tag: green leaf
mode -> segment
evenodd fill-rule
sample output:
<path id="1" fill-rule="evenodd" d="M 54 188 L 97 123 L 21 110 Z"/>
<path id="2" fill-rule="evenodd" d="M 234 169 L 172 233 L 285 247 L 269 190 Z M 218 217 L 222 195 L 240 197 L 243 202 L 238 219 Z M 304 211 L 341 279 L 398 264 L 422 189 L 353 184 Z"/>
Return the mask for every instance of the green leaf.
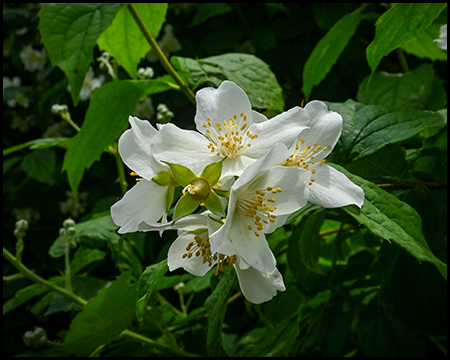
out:
<path id="1" fill-rule="evenodd" d="M 130 80 L 116 81 L 105 84 L 94 92 L 92 96 L 85 120 L 80 131 L 71 141 L 67 152 L 64 159 L 63 170 L 67 170 L 69 183 L 75 196 L 77 195 L 78 187 L 82 179 L 85 169 L 90 167 L 99 158 L 106 148 L 114 143 L 128 126 L 128 117 L 134 113 L 138 102 L 144 96 L 161 92 L 171 89 L 170 83 L 167 76 L 152 80 L 140 81 Z"/>
<path id="2" fill-rule="evenodd" d="M 176 221 L 182 217 L 183 217 L 192 213 L 196 210 L 199 205 L 201 201 L 199 200 L 194 199 L 188 192 L 187 194 L 181 197 L 175 206 L 174 211 L 173 220 Z"/>
<path id="3" fill-rule="evenodd" d="M 168 269 L 167 263 L 167 259 L 164 260 L 156 264 L 147 267 L 140 277 L 137 285 L 137 289 L 136 314 L 138 320 L 142 322 L 145 307 L 152 294 L 159 279 L 164 276 Z"/>
<path id="4" fill-rule="evenodd" d="M 118 61 L 119 65 L 123 66 L 132 79 L 137 79 L 137 67 L 140 61 L 151 48 L 128 9 L 127 7 L 123 7 L 117 14 L 112 23 L 103 33 L 99 38 L 97 42 L 100 48 L 106 51 Z M 134 5 L 146 26 L 155 39 L 157 37 L 164 21 L 167 9 L 167 3 L 135 3 Z"/>
<path id="5" fill-rule="evenodd" d="M 368 17 L 361 13 L 368 4 L 363 4 L 355 11 L 346 15 L 339 19 L 322 39 L 318 43 L 307 60 L 303 69 L 303 84 L 302 91 L 304 94 L 307 102 L 313 87 L 321 82 L 329 72 L 347 45 L 350 39 L 354 34 L 361 20 Z"/>
<path id="6" fill-rule="evenodd" d="M 319 232 L 324 220 L 324 212 L 318 211 L 320 212 L 315 212 L 301 221 L 305 223 L 298 226 L 303 228 L 298 239 L 300 258 L 305 267 L 309 270 L 322 275 L 326 275 L 318 265 L 320 250 L 320 239 Z"/>
<path id="7" fill-rule="evenodd" d="M 360 346 L 364 356 L 369 357 L 418 357 L 425 356 L 425 343 L 420 333 L 412 330 L 390 317 L 386 315 L 381 305 L 377 304 L 377 299 L 372 299 L 368 305 L 362 309 L 356 329 Z"/>
<path id="8" fill-rule="evenodd" d="M 24 158 L 22 162 L 21 167 L 27 174 L 29 177 L 34 179 L 42 183 L 50 185 L 54 185 L 56 182 L 56 155 L 54 150 L 50 148 L 45 149 L 28 153 Z"/>
<path id="9" fill-rule="evenodd" d="M 101 291 L 84 306 L 82 311 L 75 317 L 65 338 L 64 347 L 64 351 L 68 354 L 75 354 L 78 356 L 86 356 L 103 344 L 106 344 L 116 339 L 120 334 L 129 324 L 133 319 L 135 315 L 135 289 L 136 285 L 129 283 L 130 273 L 125 273 L 120 276 L 108 287 Z"/>
<path id="10" fill-rule="evenodd" d="M 376 32 L 375 37 L 371 44 L 367 47 L 366 54 L 369 66 L 374 73 L 381 59 L 395 49 L 404 45 L 411 41 L 424 32 L 447 5 L 446 3 L 398 3 L 393 6 L 379 18 L 376 24 Z"/>
<path id="11" fill-rule="evenodd" d="M 183 187 L 185 187 L 190 184 L 193 180 L 197 178 L 197 175 L 191 170 L 183 165 L 170 163 L 165 161 L 161 161 L 167 164 L 170 168 L 174 179 Z"/>
<path id="12" fill-rule="evenodd" d="M 213 82 L 218 87 L 225 78 L 234 82 L 244 90 L 249 97 L 253 108 L 274 110 L 281 113 L 284 109 L 284 102 L 282 94 L 282 90 L 274 74 L 266 63 L 253 55 L 237 53 L 230 53 L 201 59 L 194 59 L 178 57 L 172 57 L 171 61 L 174 66 L 181 74 L 185 76 L 189 84 L 195 88 L 207 81 Z"/>
<path id="13" fill-rule="evenodd" d="M 40 22 L 39 27 L 42 41 L 49 55 L 52 65 L 60 67 L 67 77 L 71 88 L 72 101 L 77 105 L 81 88 L 90 65 L 93 61 L 93 49 L 97 40 L 102 33 L 111 23 L 114 17 L 124 4 L 119 3 L 44 3 L 39 13 Z"/>
<path id="14" fill-rule="evenodd" d="M 447 61 L 447 52 L 439 48 L 434 40 L 439 38 L 440 28 L 447 20 L 442 19 L 444 23 L 438 22 L 439 18 L 445 13 L 441 13 L 441 16 L 431 25 L 422 33 L 414 39 L 406 44 L 402 47 L 404 51 L 408 53 L 416 56 L 420 58 L 426 58 L 430 59 L 434 61 L 436 60 Z"/>
<path id="15" fill-rule="evenodd" d="M 371 154 L 389 144 L 406 140 L 416 135 L 426 128 L 434 126 L 440 126 L 444 124 L 446 120 L 442 113 L 438 112 L 414 110 L 389 112 L 386 108 L 376 105 L 366 105 L 349 100 L 344 103 L 327 103 L 330 109 L 339 113 L 343 116 L 344 121 L 342 135 L 338 142 L 337 153 L 341 158 L 342 163 L 346 164 L 350 162 L 364 157 Z"/>
<path id="16" fill-rule="evenodd" d="M 204 22 L 210 18 L 219 15 L 224 14 L 232 10 L 232 7 L 226 3 L 201 3 L 196 12 L 194 19 L 188 27 L 192 27 L 200 24 Z"/>
<path id="17" fill-rule="evenodd" d="M 430 110 L 439 110 L 445 107 L 446 103 L 446 92 L 442 85 L 440 80 L 436 79 L 435 72 L 431 64 L 423 64 L 410 72 L 403 74 L 392 74 L 384 72 L 376 72 L 371 78 L 369 83 L 369 76 L 364 79 L 358 88 L 357 101 L 366 104 L 374 104 L 383 106 L 388 108 L 400 110 L 423 109 Z M 434 102 L 437 97 L 441 100 L 438 104 Z M 429 106 L 430 102 L 435 103 L 432 109 Z"/>
<path id="18" fill-rule="evenodd" d="M 374 184 L 348 172 L 343 168 L 336 165 L 332 165 L 338 170 L 342 172 L 353 182 L 364 190 L 365 196 L 364 206 L 360 209 L 354 205 L 343 207 L 343 209 L 360 223 L 364 225 L 374 234 L 386 240 L 394 242 L 407 251 L 420 262 L 425 261 L 433 263 L 438 269 L 442 275 L 446 278 L 447 266 L 432 253 L 422 233 L 422 224 L 421 219 L 417 212 L 407 204 L 396 197 L 381 189 Z"/>
<path id="19" fill-rule="evenodd" d="M 227 269 L 223 274 L 218 284 L 212 293 L 205 302 L 205 306 L 208 316 L 208 320 L 207 341 L 206 345 L 207 349 L 207 355 L 211 357 L 220 356 L 228 356 L 223 349 L 222 340 L 222 328 L 228 302 L 228 300 L 236 284 L 236 272 L 232 269 Z"/>
<path id="20" fill-rule="evenodd" d="M 219 161 L 219 162 L 212 163 L 206 166 L 202 172 L 200 176 L 201 178 L 206 179 L 212 188 L 216 185 L 220 178 L 222 170 L 223 161 Z"/>

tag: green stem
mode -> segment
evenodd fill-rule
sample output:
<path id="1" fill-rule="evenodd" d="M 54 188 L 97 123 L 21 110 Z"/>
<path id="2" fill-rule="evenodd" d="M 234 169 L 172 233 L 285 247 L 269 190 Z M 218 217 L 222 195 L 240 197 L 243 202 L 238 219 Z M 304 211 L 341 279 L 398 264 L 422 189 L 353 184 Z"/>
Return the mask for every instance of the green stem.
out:
<path id="1" fill-rule="evenodd" d="M 3 256 L 23 275 L 31 280 L 44 286 L 50 290 L 63 296 L 66 297 L 83 306 L 87 304 L 87 301 L 74 294 L 74 293 L 70 292 L 65 289 L 61 288 L 37 275 L 16 259 L 16 257 L 12 255 L 9 251 L 3 248 Z"/>
<path id="2" fill-rule="evenodd" d="M 121 190 L 123 196 L 127 191 L 127 187 L 128 185 L 126 181 L 124 166 L 122 161 L 118 152 L 117 146 L 115 147 L 110 146 L 107 150 L 110 153 L 115 157 L 116 163 L 119 179 L 119 183 Z"/>
<path id="3" fill-rule="evenodd" d="M 410 71 L 409 68 L 404 52 L 401 48 L 397 48 L 395 51 L 401 66 L 402 70 L 403 73 L 407 73 Z"/>
<path id="4" fill-rule="evenodd" d="M 170 63 L 159 46 L 156 41 L 147 28 L 132 2 L 127 5 L 128 9 L 132 15 L 144 36 L 155 52 L 158 59 L 166 70 L 180 87 L 181 90 L 194 105 L 196 103 L 195 96 L 193 92 L 186 83 L 179 75 Z"/>
<path id="5" fill-rule="evenodd" d="M 71 279 L 71 274 L 70 257 L 71 237 L 70 235 L 66 233 L 66 237 L 65 242 L 66 242 L 65 247 L 65 279 L 66 291 L 70 293 L 74 293 L 72 292 Z"/>
<path id="6" fill-rule="evenodd" d="M 88 302 L 75 294 L 57 286 L 54 284 L 42 278 L 16 259 L 9 251 L 3 248 L 3 256 L 24 276 L 33 281 L 44 286 L 48 289 L 65 297 L 83 306 L 87 304 Z M 160 344 L 153 340 L 127 329 L 122 331 L 120 336 L 130 338 L 152 346 L 165 354 L 172 354 L 178 356 L 197 356 L 195 355 L 176 348 L 172 346 L 168 346 Z"/>

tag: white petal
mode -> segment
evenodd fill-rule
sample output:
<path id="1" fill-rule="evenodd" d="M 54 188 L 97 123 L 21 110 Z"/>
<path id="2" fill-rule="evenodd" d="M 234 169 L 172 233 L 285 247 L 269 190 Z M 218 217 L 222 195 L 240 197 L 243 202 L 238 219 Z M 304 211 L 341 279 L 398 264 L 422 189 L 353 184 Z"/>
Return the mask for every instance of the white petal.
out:
<path id="1" fill-rule="evenodd" d="M 247 189 L 250 184 L 255 180 L 257 175 L 261 172 L 267 170 L 276 165 L 280 163 L 292 154 L 282 143 L 277 143 L 262 157 L 252 164 L 247 167 L 247 168 L 233 185 L 232 189 L 237 193 L 243 189 Z"/>
<path id="2" fill-rule="evenodd" d="M 281 142 L 288 147 L 290 147 L 301 131 L 308 128 L 309 114 L 303 108 L 295 107 L 267 121 L 252 124 L 249 128 L 250 133 L 259 136 L 251 142 L 251 146 L 245 150 L 245 155 L 255 158 L 258 158 L 266 154 L 269 149 L 277 142 Z"/>
<path id="3" fill-rule="evenodd" d="M 174 223 L 173 221 L 166 223 L 148 223 L 144 221 L 139 224 L 138 229 L 140 231 L 154 231 L 177 230 L 194 231 L 200 229 L 208 229 L 208 217 L 203 214 L 191 214 L 180 219 Z"/>
<path id="4" fill-rule="evenodd" d="M 132 127 L 123 133 L 119 140 L 119 152 L 122 159 L 127 166 L 145 179 L 149 180 L 158 172 L 166 169 L 166 166 L 159 163 L 154 159 L 151 148 L 152 139 L 157 132 L 149 122 L 145 120 L 141 120 L 136 117 L 129 116 L 129 121 Z"/>
<path id="5" fill-rule="evenodd" d="M 199 90 L 196 94 L 197 105 L 197 109 L 194 121 L 195 121 L 198 131 L 206 135 L 206 129 L 202 126 L 208 124 L 207 118 L 210 118 L 213 124 L 221 123 L 225 120 L 227 121 L 235 115 L 239 116 L 242 112 L 247 116 L 249 125 L 251 124 L 251 117 L 252 115 L 251 104 L 245 92 L 238 86 L 235 83 L 225 80 L 221 84 L 217 89 L 210 87 Z"/>
<path id="6" fill-rule="evenodd" d="M 267 197 L 272 197 L 276 201 L 272 204 L 277 208 L 272 214 L 277 215 L 290 214 L 305 206 L 308 200 L 308 192 L 306 191 L 307 183 L 310 177 L 310 173 L 306 170 L 294 167 L 275 166 L 267 171 L 250 186 L 247 191 L 252 194 L 257 190 L 263 190 L 270 186 L 274 189 L 280 188 L 282 191 L 275 194 L 267 194 Z"/>
<path id="7" fill-rule="evenodd" d="M 224 160 L 223 164 L 221 177 L 222 181 L 226 180 L 233 176 L 240 176 L 244 172 L 247 167 L 256 161 L 256 160 L 243 155 L 239 156 L 231 159 L 227 158 Z"/>
<path id="8" fill-rule="evenodd" d="M 340 207 L 352 204 L 362 207 L 364 200 L 364 191 L 350 180 L 342 173 L 328 165 L 326 163 L 320 167 L 316 167 L 317 172 L 311 176 L 315 179 L 314 183 L 308 187 L 310 192 L 309 199 L 310 202 L 327 208 L 331 208 Z"/>
<path id="9" fill-rule="evenodd" d="M 244 260 L 246 264 L 247 264 L 262 272 L 271 272 L 275 268 L 276 260 L 262 231 L 258 231 L 259 237 L 255 233 L 255 229 L 249 230 L 248 225 L 255 227 L 253 220 L 236 211 L 236 213 L 232 220 L 232 225 L 229 233 L 228 238 L 232 243 L 236 252 L 236 255 Z"/>
<path id="10" fill-rule="evenodd" d="M 305 139 L 305 145 L 311 145 L 315 142 L 323 148 L 327 146 L 328 150 L 316 157 L 316 161 L 319 161 L 331 152 L 338 140 L 342 132 L 343 122 L 342 116 L 336 112 L 330 111 L 325 103 L 316 100 L 308 103 L 305 107 L 305 110 L 310 114 L 310 120 L 309 124 L 310 128 L 304 131 L 299 135 Z"/>
<path id="11" fill-rule="evenodd" d="M 138 227 L 141 222 L 155 223 L 164 215 L 166 207 L 166 200 L 168 187 L 158 185 L 152 181 L 142 179 L 125 194 L 122 199 L 115 203 L 111 208 L 111 215 L 113 220 L 117 225 L 121 226 L 118 232 L 123 233 L 138 231 Z"/>
<path id="12" fill-rule="evenodd" d="M 262 273 L 251 267 L 244 270 L 235 265 L 237 275 L 241 290 L 246 299 L 253 303 L 257 304 L 268 301 L 274 297 L 277 293 L 277 291 L 284 291 L 285 287 L 281 273 L 275 268 L 272 272 L 266 273 Z"/>
<path id="13" fill-rule="evenodd" d="M 178 237 L 172 244 L 169 249 L 168 256 L 168 262 L 169 270 L 172 271 L 176 269 L 181 267 L 190 273 L 196 276 L 203 276 L 209 271 L 211 267 L 207 263 L 203 263 L 203 256 L 196 257 L 194 254 L 191 258 L 185 257 L 186 258 L 181 257 L 186 253 L 186 248 L 190 242 L 195 242 L 194 238 L 196 235 L 190 233 L 186 233 Z"/>
<path id="14" fill-rule="evenodd" d="M 196 174 L 200 174 L 204 167 L 212 162 L 216 162 L 221 159 L 217 156 L 211 153 L 207 146 L 209 142 L 204 136 L 195 131 L 183 130 L 172 124 L 167 124 L 154 136 L 152 149 L 155 157 L 158 161 L 165 161 L 186 166 Z"/>

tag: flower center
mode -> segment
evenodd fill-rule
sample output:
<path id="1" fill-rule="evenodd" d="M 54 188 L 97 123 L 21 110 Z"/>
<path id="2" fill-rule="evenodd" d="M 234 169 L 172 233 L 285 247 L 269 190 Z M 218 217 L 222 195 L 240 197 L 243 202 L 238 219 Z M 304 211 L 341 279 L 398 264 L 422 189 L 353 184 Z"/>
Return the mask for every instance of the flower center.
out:
<path id="1" fill-rule="evenodd" d="M 317 166 L 321 166 L 327 160 L 323 159 L 318 161 L 314 159 L 324 151 L 328 150 L 328 147 L 323 147 L 314 143 L 311 145 L 305 145 L 305 140 L 301 137 L 296 144 L 294 149 L 292 155 L 281 163 L 282 166 L 297 166 L 306 170 L 309 170 L 313 174 L 317 173 L 313 167 Z M 312 177 L 309 182 L 309 185 L 312 185 L 315 181 Z"/>
<path id="2" fill-rule="evenodd" d="M 191 193 L 192 198 L 196 200 L 205 200 L 208 196 L 210 193 L 211 188 L 207 180 L 206 180 L 202 178 L 196 178 L 188 185 L 183 189 L 182 194 L 185 195 L 188 191 L 190 195 Z"/>
<path id="3" fill-rule="evenodd" d="M 208 125 L 203 124 L 203 126 L 206 130 L 207 138 L 210 142 L 207 147 L 209 148 L 211 152 L 215 153 L 219 156 L 231 158 L 235 158 L 241 154 L 242 150 L 251 146 L 251 142 L 258 137 L 258 135 L 251 134 L 249 130 L 246 131 L 248 125 L 246 121 L 247 117 L 242 112 L 239 116 L 235 114 L 229 121 L 223 119 L 223 123 L 217 122 L 215 125 L 208 116 Z"/>
<path id="4" fill-rule="evenodd" d="M 255 236 L 260 236 L 260 233 L 256 232 L 264 230 L 264 225 L 268 224 L 269 222 L 274 223 L 277 215 L 270 214 L 277 209 L 277 208 L 272 205 L 276 202 L 275 196 L 283 190 L 279 188 L 268 187 L 263 190 L 255 190 L 254 193 L 247 197 L 243 197 L 239 200 L 238 204 L 246 217 L 250 217 L 253 221 L 253 225 L 249 224 L 247 227 L 249 231 L 254 231 Z"/>
<path id="5" fill-rule="evenodd" d="M 194 238 L 194 241 L 190 242 L 186 248 L 186 252 L 182 256 L 183 259 L 188 258 L 189 260 L 193 256 L 199 257 L 200 255 L 203 259 L 203 264 L 207 263 L 211 267 L 213 263 L 217 262 L 217 266 L 214 274 L 217 276 L 220 270 L 222 273 L 224 270 L 224 264 L 225 262 L 229 268 L 235 263 L 237 259 L 236 255 L 231 256 L 227 256 L 223 254 L 217 254 L 219 253 L 211 254 L 209 238 L 206 231 L 200 235 L 196 235 Z"/>

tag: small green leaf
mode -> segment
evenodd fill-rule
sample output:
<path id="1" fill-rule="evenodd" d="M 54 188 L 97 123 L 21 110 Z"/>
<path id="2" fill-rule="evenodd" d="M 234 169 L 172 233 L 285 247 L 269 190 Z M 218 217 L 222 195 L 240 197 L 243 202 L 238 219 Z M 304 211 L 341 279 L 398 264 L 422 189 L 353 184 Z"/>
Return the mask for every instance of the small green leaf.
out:
<path id="1" fill-rule="evenodd" d="M 191 170 L 183 165 L 170 163 L 165 161 L 161 161 L 167 164 L 170 168 L 174 179 L 183 187 L 185 187 L 190 184 L 193 180 L 197 178 L 197 175 Z"/>
<path id="2" fill-rule="evenodd" d="M 24 158 L 21 165 L 22 169 L 26 172 L 29 177 L 34 179 L 42 183 L 50 185 L 54 185 L 56 181 L 56 169 L 57 163 L 55 151 L 51 148 L 50 148 L 37 151 L 33 151 L 27 154 Z"/>
<path id="3" fill-rule="evenodd" d="M 422 225 L 421 219 L 417 212 L 407 204 L 396 197 L 381 189 L 374 184 L 348 172 L 343 168 L 336 165 L 332 166 L 342 172 L 353 182 L 362 188 L 365 194 L 365 200 L 362 208 L 360 209 L 354 205 L 343 207 L 345 211 L 359 222 L 367 227 L 374 234 L 386 240 L 394 242 L 407 251 L 420 262 L 425 261 L 433 263 L 438 269 L 445 279 L 447 275 L 447 265 L 438 259 L 431 251 L 426 241 L 422 232 Z"/>
<path id="4" fill-rule="evenodd" d="M 199 200 L 195 200 L 188 192 L 187 194 L 181 197 L 175 206 L 174 211 L 174 221 L 176 221 L 182 217 L 183 217 L 192 213 L 196 210 L 199 205 L 201 201 Z"/>
<path id="5" fill-rule="evenodd" d="M 216 185 L 220 178 L 222 170 L 223 160 L 218 162 L 212 163 L 206 166 L 202 172 L 200 176 L 200 177 L 205 179 L 205 181 L 206 179 L 212 188 Z"/>
<path id="6" fill-rule="evenodd" d="M 305 96 L 307 102 L 313 87 L 321 82 L 329 72 L 347 45 L 350 39 L 354 34 L 361 20 L 368 16 L 361 13 L 368 4 L 363 4 L 355 11 L 344 16 L 336 22 L 326 35 L 318 43 L 307 60 L 303 69 L 303 84 L 302 91 Z"/>
<path id="7" fill-rule="evenodd" d="M 209 195 L 206 199 L 203 200 L 203 202 L 207 208 L 211 211 L 216 214 L 224 217 L 225 213 L 219 196 L 213 191 L 211 191 Z"/>
<path id="8" fill-rule="evenodd" d="M 64 343 L 64 351 L 68 354 L 75 354 L 78 356 L 86 356 L 99 347 L 116 339 L 119 335 L 129 324 L 135 316 L 135 291 L 136 285 L 129 283 L 130 273 L 124 273 L 115 280 L 110 286 L 105 288 L 94 297 L 83 307 L 82 311 L 75 316 L 66 335 Z"/>
<path id="9" fill-rule="evenodd" d="M 228 300 L 235 286 L 236 280 L 236 272 L 232 269 L 227 269 L 222 276 L 218 284 L 205 303 L 205 307 L 208 315 L 207 345 L 207 355 L 211 357 L 220 356 L 227 356 L 223 348 L 222 341 L 222 328 L 226 310 L 228 304 Z"/>
<path id="10" fill-rule="evenodd" d="M 93 50 L 97 40 L 104 30 L 110 25 L 118 11 L 123 7 L 124 3 L 44 3 L 39 13 L 40 20 L 39 25 L 42 41 L 48 53 L 53 67 L 59 66 L 66 75 L 69 81 L 73 103 L 77 105 L 81 88 L 90 65 L 93 61 Z"/>
<path id="11" fill-rule="evenodd" d="M 137 67 L 140 61 L 151 48 L 138 26 L 127 7 L 123 7 L 117 14 L 112 23 L 103 33 L 97 41 L 100 48 L 106 51 L 118 61 L 119 65 L 123 66 L 132 79 L 137 79 Z M 146 26 L 155 39 L 157 38 L 162 25 L 164 22 L 167 9 L 167 3 L 135 3 L 134 5 Z"/>
<path id="12" fill-rule="evenodd" d="M 447 5 L 446 3 L 399 3 L 394 5 L 377 20 L 376 25 L 376 32 L 375 37 L 371 44 L 367 47 L 366 54 L 369 66 L 374 73 L 381 59 L 395 49 L 403 46 L 423 33 Z"/>
<path id="13" fill-rule="evenodd" d="M 166 259 L 156 264 L 147 267 L 140 277 L 137 286 L 136 316 L 139 321 L 142 321 L 145 307 L 152 294 L 159 279 L 164 276 L 168 269 L 167 263 L 167 259 Z"/>

